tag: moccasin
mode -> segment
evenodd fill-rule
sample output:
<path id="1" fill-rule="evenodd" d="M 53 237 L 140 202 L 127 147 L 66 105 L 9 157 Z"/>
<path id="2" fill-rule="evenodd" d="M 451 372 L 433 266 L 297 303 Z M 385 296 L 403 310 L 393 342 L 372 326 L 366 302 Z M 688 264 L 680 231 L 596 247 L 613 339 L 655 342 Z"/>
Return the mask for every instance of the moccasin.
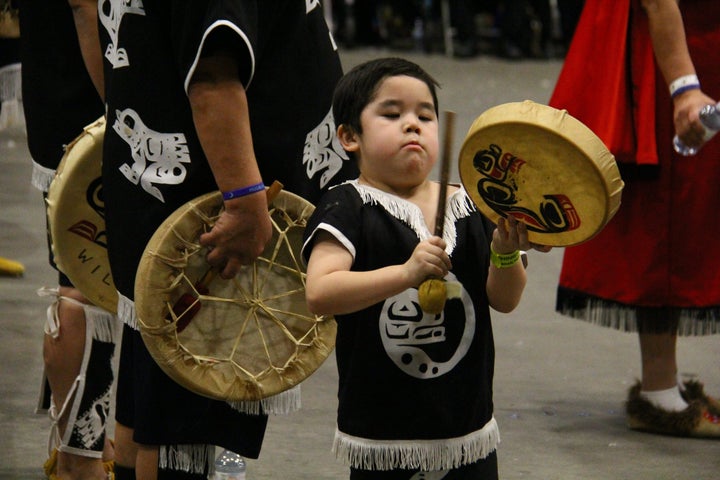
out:
<path id="1" fill-rule="evenodd" d="M 666 435 L 685 437 L 712 438 L 720 438 L 720 416 L 711 411 L 711 407 L 701 398 L 685 398 L 689 400 L 687 409 L 677 412 L 672 412 L 659 408 L 640 396 L 641 385 L 638 381 L 630 390 L 626 404 L 627 422 L 629 428 L 635 430 Z M 692 391 L 697 395 L 697 390 Z"/>
<path id="2" fill-rule="evenodd" d="M 683 382 L 684 390 L 680 392 L 686 402 L 690 402 L 694 400 L 699 400 L 707 406 L 710 413 L 720 416 L 720 401 L 713 397 L 706 395 L 704 391 L 704 385 L 700 382 L 696 380 L 691 380 Z"/>

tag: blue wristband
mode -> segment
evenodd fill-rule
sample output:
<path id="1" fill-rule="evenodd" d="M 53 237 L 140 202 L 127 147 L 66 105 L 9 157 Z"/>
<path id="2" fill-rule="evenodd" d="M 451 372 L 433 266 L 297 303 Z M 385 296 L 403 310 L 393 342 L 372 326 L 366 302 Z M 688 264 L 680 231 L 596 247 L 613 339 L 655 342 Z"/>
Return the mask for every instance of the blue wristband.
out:
<path id="1" fill-rule="evenodd" d="M 683 93 L 687 91 L 695 89 L 699 89 L 701 88 L 699 84 L 690 84 L 678 88 L 672 93 L 671 98 L 674 98 Z"/>
<path id="2" fill-rule="evenodd" d="M 679 95 L 689 90 L 696 89 L 700 89 L 700 83 L 697 75 L 693 74 L 689 74 L 677 78 L 670 83 L 669 87 L 669 91 L 672 99 Z"/>
<path id="3" fill-rule="evenodd" d="M 223 200 L 229 200 L 235 198 L 246 196 L 260 191 L 265 189 L 265 184 L 262 182 L 249 186 L 225 192 L 222 192 L 222 196 Z"/>

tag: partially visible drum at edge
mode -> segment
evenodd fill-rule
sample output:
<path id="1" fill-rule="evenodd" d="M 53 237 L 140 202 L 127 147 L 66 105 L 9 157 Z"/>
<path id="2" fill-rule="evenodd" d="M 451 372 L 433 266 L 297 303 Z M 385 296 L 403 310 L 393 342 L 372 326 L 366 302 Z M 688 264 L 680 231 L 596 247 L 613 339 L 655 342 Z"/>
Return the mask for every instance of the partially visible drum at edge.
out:
<path id="1" fill-rule="evenodd" d="M 90 302 L 112 313 L 117 311 L 118 294 L 112 278 L 107 250 L 107 238 L 105 228 L 103 189 L 101 175 L 105 120 L 101 118 L 84 128 L 82 133 L 67 146 L 48 191 L 47 208 L 52 251 L 57 267 Z"/>

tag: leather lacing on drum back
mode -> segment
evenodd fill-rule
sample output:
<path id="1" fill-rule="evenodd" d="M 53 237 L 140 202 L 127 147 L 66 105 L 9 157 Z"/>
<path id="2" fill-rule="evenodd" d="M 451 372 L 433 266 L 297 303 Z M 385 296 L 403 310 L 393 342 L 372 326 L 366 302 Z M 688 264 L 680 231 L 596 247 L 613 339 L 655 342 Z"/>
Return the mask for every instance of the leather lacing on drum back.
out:
<path id="1" fill-rule="evenodd" d="M 160 366 L 179 383 L 200 394 L 227 401 L 236 409 L 250 413 L 285 413 L 299 408 L 299 389 L 294 387 L 317 368 L 334 348 L 334 319 L 315 316 L 307 310 L 305 299 L 305 275 L 299 250 L 306 220 L 312 210 L 298 212 L 280 197 L 270 209 L 274 235 L 262 255 L 233 279 L 225 280 L 215 274 L 207 285 L 198 286 L 198 280 L 204 277 L 209 267 L 205 261 L 207 250 L 198 243 L 199 234 L 210 230 L 219 216 L 219 208 L 209 212 L 206 206 L 191 206 L 178 225 L 171 226 L 158 249 L 150 242 L 142 259 L 150 274 L 136 283 L 136 304 L 138 325 L 148 347 Z M 178 299 L 192 299 L 178 310 Z M 186 229 L 185 220 L 198 225 L 195 229 Z"/>

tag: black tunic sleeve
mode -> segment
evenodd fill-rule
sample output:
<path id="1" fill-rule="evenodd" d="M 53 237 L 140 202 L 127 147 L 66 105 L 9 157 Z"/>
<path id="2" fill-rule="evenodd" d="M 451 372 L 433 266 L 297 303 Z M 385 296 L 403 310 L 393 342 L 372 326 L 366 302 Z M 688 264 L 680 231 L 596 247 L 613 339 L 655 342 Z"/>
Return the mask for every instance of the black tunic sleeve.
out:
<path id="1" fill-rule="evenodd" d="M 304 260 L 308 261 L 318 232 L 322 230 L 329 233 L 345 246 L 355 259 L 362 232 L 360 219 L 362 214 L 363 202 L 356 190 L 349 184 L 342 184 L 330 190 L 322 197 L 309 221 L 304 234 L 302 253 Z"/>

